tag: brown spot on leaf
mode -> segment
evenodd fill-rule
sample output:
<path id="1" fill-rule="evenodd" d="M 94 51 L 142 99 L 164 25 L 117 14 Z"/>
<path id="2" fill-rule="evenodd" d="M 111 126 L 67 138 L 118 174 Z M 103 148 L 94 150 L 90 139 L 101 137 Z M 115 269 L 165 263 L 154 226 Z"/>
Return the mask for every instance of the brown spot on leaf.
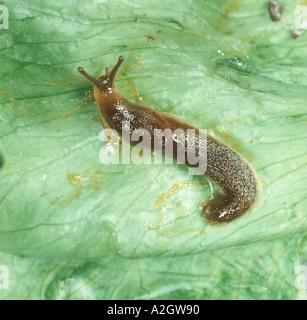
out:
<path id="1" fill-rule="evenodd" d="M 163 203 L 167 203 L 167 207 L 170 207 L 182 212 L 184 210 L 180 208 L 175 207 L 168 201 L 170 197 L 171 197 L 177 193 L 181 190 L 191 186 L 195 188 L 197 188 L 204 187 L 208 185 L 207 183 L 203 184 L 199 184 L 195 183 L 191 180 L 187 180 L 189 181 L 184 181 L 176 183 L 165 193 L 158 196 L 156 202 L 155 200 L 154 205 L 157 209 L 161 207 Z"/>
<path id="2" fill-rule="evenodd" d="M 274 0 L 270 0 L 269 3 L 269 10 L 270 16 L 272 21 L 279 21 L 281 20 L 284 9 L 284 5 L 283 4 L 279 4 L 275 1 Z"/>
<path id="3" fill-rule="evenodd" d="M 62 82 L 53 82 L 49 83 L 45 82 L 43 83 L 45 84 L 53 86 L 66 86 L 72 83 L 69 81 L 64 81 Z"/>
<path id="4" fill-rule="evenodd" d="M 155 38 L 149 34 L 146 36 L 149 41 L 151 41 L 155 40 Z"/>

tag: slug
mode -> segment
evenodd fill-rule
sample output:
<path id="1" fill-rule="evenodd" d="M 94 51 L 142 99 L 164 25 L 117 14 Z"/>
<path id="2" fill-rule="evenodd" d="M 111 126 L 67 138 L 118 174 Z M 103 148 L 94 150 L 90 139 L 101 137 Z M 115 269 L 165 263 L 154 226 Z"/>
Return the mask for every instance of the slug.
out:
<path id="1" fill-rule="evenodd" d="M 202 213 L 209 223 L 214 225 L 227 223 L 248 212 L 252 212 L 261 205 L 262 195 L 262 189 L 260 181 L 254 170 L 249 164 L 245 158 L 223 143 L 210 135 L 207 135 L 207 170 L 203 175 L 216 183 L 221 189 L 213 198 L 203 203 L 202 208 Z M 197 132 L 197 128 L 185 122 L 170 115 L 159 112 L 146 106 L 136 104 L 126 98 L 117 88 L 114 82 L 115 76 L 124 59 L 121 55 L 115 67 L 109 73 L 109 68 L 105 68 L 105 74 L 96 79 L 89 75 L 83 68 L 79 67 L 78 71 L 94 85 L 94 96 L 100 113 L 102 118 L 104 127 L 113 129 L 122 134 L 122 122 L 130 119 L 130 133 L 135 130 L 140 128 L 144 128 L 149 131 L 152 137 L 155 129 L 159 129 L 164 130 L 168 128 L 173 132 L 177 129 L 182 129 L 186 135 L 188 129 L 193 129 Z M 174 141 L 173 157 L 176 158 L 176 148 L 180 147 L 178 143 Z M 186 160 L 185 165 L 189 167 L 194 167 Z"/>

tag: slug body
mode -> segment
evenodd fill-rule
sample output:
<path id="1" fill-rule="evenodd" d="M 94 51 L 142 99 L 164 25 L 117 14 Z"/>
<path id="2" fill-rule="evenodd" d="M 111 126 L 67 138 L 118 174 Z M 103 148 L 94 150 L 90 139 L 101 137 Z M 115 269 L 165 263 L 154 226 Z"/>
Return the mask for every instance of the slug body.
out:
<path id="1" fill-rule="evenodd" d="M 259 179 L 254 170 L 242 156 L 223 143 L 211 136 L 207 134 L 207 169 L 204 175 L 216 183 L 221 189 L 214 197 L 204 203 L 202 211 L 204 216 L 210 224 L 220 224 L 229 222 L 238 217 L 248 212 L 254 211 L 261 203 L 262 197 L 262 188 Z M 96 79 L 86 73 L 83 68 L 78 68 L 79 72 L 94 84 L 94 94 L 99 111 L 102 117 L 104 127 L 113 129 L 122 134 L 122 121 L 130 121 L 130 133 L 140 128 L 145 129 L 150 133 L 153 142 L 154 130 L 157 129 L 164 130 L 169 128 L 172 132 L 180 128 L 186 134 L 188 129 L 194 129 L 199 135 L 199 130 L 191 125 L 170 115 L 160 113 L 151 108 L 133 103 L 123 96 L 114 83 L 115 75 L 124 59 L 120 56 L 118 62 L 111 72 L 106 67 L 106 74 Z M 173 138 L 173 152 L 172 156 L 176 158 L 177 150 L 180 146 Z M 184 163 L 189 167 L 194 167 L 187 161 Z"/>

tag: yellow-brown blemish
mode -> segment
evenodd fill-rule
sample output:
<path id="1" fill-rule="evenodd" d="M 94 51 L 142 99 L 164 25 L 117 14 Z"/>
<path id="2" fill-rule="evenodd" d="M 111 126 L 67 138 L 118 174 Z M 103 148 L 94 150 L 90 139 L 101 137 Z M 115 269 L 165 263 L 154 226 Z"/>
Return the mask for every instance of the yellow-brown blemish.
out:
<path id="1" fill-rule="evenodd" d="M 201 112 L 200 111 L 199 115 L 202 116 L 208 113 L 209 112 L 205 110 Z"/>
<path id="2" fill-rule="evenodd" d="M 208 185 L 207 183 L 201 184 L 194 183 L 193 181 L 189 180 L 188 181 L 184 181 L 176 183 L 165 193 L 158 196 L 156 201 L 154 202 L 154 206 L 157 208 L 161 207 L 161 206 L 164 201 L 167 205 L 167 206 L 178 210 L 182 212 L 184 211 L 183 209 L 174 207 L 174 206 L 170 204 L 168 200 L 169 198 L 177 193 L 187 187 L 191 187 L 197 188 L 204 187 Z"/>
<path id="3" fill-rule="evenodd" d="M 214 128 L 213 131 L 216 135 L 217 134 L 223 138 L 228 141 L 231 141 L 231 138 L 234 133 L 229 133 L 221 132 L 216 128 Z"/>
<path id="4" fill-rule="evenodd" d="M 92 174 L 85 172 L 86 173 L 78 174 L 67 174 L 67 180 L 69 184 L 75 190 L 63 200 L 53 201 L 56 205 L 63 207 L 70 204 L 73 201 L 77 199 L 81 196 L 83 188 L 84 189 L 92 189 L 96 192 L 99 188 L 98 185 L 102 184 L 104 181 L 101 174 L 97 173 L 92 173 Z"/>
<path id="5" fill-rule="evenodd" d="M 165 234 L 167 234 L 169 236 L 179 234 L 184 234 L 184 236 L 188 236 L 192 235 L 196 233 L 197 234 L 205 234 L 206 232 L 202 230 L 191 230 L 179 231 L 175 231 L 159 228 L 159 232 Z"/>
<path id="6" fill-rule="evenodd" d="M 138 62 L 130 67 L 126 69 L 120 73 L 119 72 L 115 78 L 115 80 L 122 75 L 128 72 L 133 69 L 139 65 L 140 65 L 142 69 L 143 68 L 145 67 L 145 63 L 141 61 Z"/>
<path id="7" fill-rule="evenodd" d="M 49 82 L 44 82 L 44 84 L 54 86 L 66 86 L 71 84 L 71 82 L 69 81 L 64 81 L 62 82 L 58 81 L 60 82 L 55 82 L 47 83 Z"/>
<path id="8" fill-rule="evenodd" d="M 177 231 L 169 230 L 161 227 L 160 223 L 159 225 L 155 226 L 146 225 L 146 230 L 155 230 L 162 234 L 169 236 L 179 234 L 184 234 L 184 236 L 189 236 L 195 234 L 205 234 L 206 232 L 207 231 L 196 229 L 198 230 L 193 230 Z M 165 237 L 164 240 L 166 239 Z"/>
<path id="9" fill-rule="evenodd" d="M 69 111 L 63 114 L 63 117 L 67 118 L 73 114 L 85 105 L 90 104 L 88 103 L 92 104 L 92 101 L 96 101 L 95 100 L 94 96 L 93 91 L 87 91 L 85 100 L 80 104 L 76 107 Z"/>
<path id="10" fill-rule="evenodd" d="M 235 119 L 228 122 L 228 123 L 233 126 L 240 125 L 238 124 L 242 123 L 242 119 Z"/>
<path id="11" fill-rule="evenodd" d="M 4 94 L 4 92 L 2 91 L 0 91 L 0 96 L 3 96 Z"/>
<path id="12" fill-rule="evenodd" d="M 12 106 L 11 109 L 10 109 L 13 114 L 20 115 L 27 115 L 26 108 L 24 104 L 19 105 L 18 107 L 16 106 Z"/>
<path id="13" fill-rule="evenodd" d="M 128 90 L 130 91 L 131 95 L 133 98 L 137 98 L 138 103 L 141 103 L 142 102 L 142 98 L 140 97 L 138 92 L 134 85 L 130 85 L 132 86 L 127 86 Z"/>
<path id="14" fill-rule="evenodd" d="M 144 68 L 145 67 L 145 63 L 141 61 L 138 62 L 138 64 L 142 67 L 140 68 Z"/>
<path id="15" fill-rule="evenodd" d="M 163 201 L 162 200 L 167 204 L 167 208 L 168 207 L 175 209 L 179 211 L 184 212 L 184 210 L 180 208 L 178 208 L 169 203 L 169 202 L 166 197 L 165 195 L 160 195 L 157 200 L 159 202 Z"/>
<path id="16" fill-rule="evenodd" d="M 251 152 L 247 152 L 249 153 L 245 154 L 245 158 L 250 161 L 251 161 L 253 157 L 253 153 Z"/>
<path id="17" fill-rule="evenodd" d="M 81 104 L 69 111 L 63 114 L 63 117 L 66 118 L 72 115 L 73 114 L 82 107 L 83 103 L 81 103 Z"/>
<path id="18" fill-rule="evenodd" d="M 230 141 L 231 140 L 231 136 L 235 133 L 222 133 L 221 135 L 225 140 Z"/>
<path id="19" fill-rule="evenodd" d="M 95 100 L 93 91 L 87 91 L 86 96 L 83 102 L 76 107 L 69 111 L 63 114 L 63 118 L 64 117 L 66 118 L 71 116 L 72 115 L 81 108 L 82 108 L 82 106 L 90 104 L 92 105 Z"/>
<path id="20" fill-rule="evenodd" d="M 97 184 L 99 184 L 103 183 L 103 181 L 100 176 L 95 174 L 93 175 L 92 175 L 84 173 L 85 174 L 67 174 L 67 179 L 69 183 L 73 188 L 74 189 L 89 189 L 97 187 Z"/>
<path id="21" fill-rule="evenodd" d="M 86 96 L 86 100 L 89 101 L 95 101 L 94 92 L 90 90 L 88 92 L 87 90 Z"/>
<path id="22" fill-rule="evenodd" d="M 242 144 L 240 140 L 237 140 L 231 137 L 235 133 L 229 133 L 221 132 L 215 127 L 211 130 L 213 130 L 214 134 L 228 141 L 228 144 L 236 151 L 242 153 L 244 153 L 244 157 L 248 160 L 251 160 L 253 156 L 252 152 L 250 152 L 246 153 L 246 149 L 244 149 L 242 148 Z"/>
<path id="23" fill-rule="evenodd" d="M 248 143 L 252 144 L 253 143 L 253 139 L 249 139 L 248 142 Z"/>
<path id="24" fill-rule="evenodd" d="M 154 103 L 155 100 L 154 99 L 149 97 L 150 98 L 146 98 L 147 103 Z"/>
<path id="25" fill-rule="evenodd" d="M 100 115 L 96 115 L 92 117 L 92 120 L 97 123 L 103 124 L 103 123 L 102 119 Z"/>
<path id="26" fill-rule="evenodd" d="M 224 25 L 228 23 L 229 15 L 231 12 L 239 9 L 243 1 L 244 0 L 238 0 L 230 3 L 226 10 L 219 16 L 218 23 L 219 26 Z"/>

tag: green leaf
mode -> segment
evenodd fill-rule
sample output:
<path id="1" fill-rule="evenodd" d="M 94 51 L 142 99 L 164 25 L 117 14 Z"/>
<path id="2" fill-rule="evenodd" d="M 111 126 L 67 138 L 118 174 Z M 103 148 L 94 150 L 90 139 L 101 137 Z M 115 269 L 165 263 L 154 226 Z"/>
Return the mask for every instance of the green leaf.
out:
<path id="1" fill-rule="evenodd" d="M 299 253 L 302 249 L 301 242 L 307 240 L 301 234 L 280 240 L 262 242 L 241 247 L 219 250 L 214 252 L 175 258 L 153 258 L 137 260 L 131 260 L 118 258 L 107 258 L 84 261 L 74 261 L 58 262 L 1 254 L 1 262 L 9 266 L 9 289 L 0 291 L 0 299 L 41 299 L 46 300 L 55 299 L 59 300 L 86 299 L 158 299 L 162 300 L 183 299 L 307 299 L 306 290 L 296 288 L 295 284 L 298 278 L 304 275 L 300 272 Z"/>

